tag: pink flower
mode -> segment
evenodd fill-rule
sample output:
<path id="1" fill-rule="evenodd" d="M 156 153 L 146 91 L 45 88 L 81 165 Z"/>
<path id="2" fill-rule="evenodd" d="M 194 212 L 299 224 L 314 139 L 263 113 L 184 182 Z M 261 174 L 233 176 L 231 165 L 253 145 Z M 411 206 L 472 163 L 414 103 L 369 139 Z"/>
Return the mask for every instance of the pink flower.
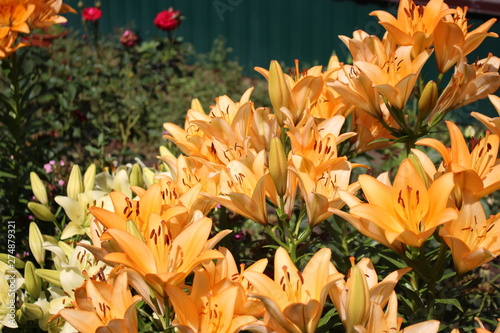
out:
<path id="1" fill-rule="evenodd" d="M 89 7 L 84 9 L 83 10 L 82 15 L 85 20 L 90 21 L 95 21 L 99 20 L 102 16 L 102 12 L 99 8 L 93 7 Z"/>
<path id="2" fill-rule="evenodd" d="M 120 38 L 120 43 L 126 47 L 131 47 L 138 43 L 138 39 L 139 39 L 137 35 L 130 30 L 125 30 L 121 37 Z"/>
<path id="3" fill-rule="evenodd" d="M 174 10 L 172 7 L 166 10 L 159 12 L 154 20 L 154 23 L 156 27 L 162 30 L 169 31 L 176 29 L 180 25 L 181 21 L 181 12 L 178 10 Z"/>
<path id="4" fill-rule="evenodd" d="M 52 161 L 48 162 L 50 163 L 44 164 L 44 168 L 46 173 L 49 174 L 53 171 L 52 165 L 54 164 L 49 162 L 54 162 Z"/>
<path id="5" fill-rule="evenodd" d="M 58 185 L 62 187 L 62 185 L 63 187 L 65 183 L 64 180 L 59 180 L 58 183 Z"/>

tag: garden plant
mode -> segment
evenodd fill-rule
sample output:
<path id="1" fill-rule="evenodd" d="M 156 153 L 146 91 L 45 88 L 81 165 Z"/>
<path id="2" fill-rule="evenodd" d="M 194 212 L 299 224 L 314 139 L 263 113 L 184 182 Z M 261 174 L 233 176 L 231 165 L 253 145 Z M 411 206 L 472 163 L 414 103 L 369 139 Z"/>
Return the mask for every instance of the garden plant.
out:
<path id="1" fill-rule="evenodd" d="M 0 326 L 6 331 L 93 332 L 338 332 L 357 333 L 500 332 L 500 215 L 495 198 L 500 188 L 500 117 L 489 117 L 478 110 L 470 114 L 483 127 L 465 130 L 447 117 L 452 111 L 487 97 L 500 116 L 500 98 L 494 94 L 500 86 L 500 59 L 491 53 L 471 62 L 467 57 L 487 38 L 499 37 L 489 30 L 496 19 L 492 18 L 475 28 L 468 24 L 467 7 L 451 8 L 441 0 L 419 5 L 410 0 L 401 0 L 396 16 L 380 10 L 371 13 L 387 31 L 380 37 L 358 30 L 340 38 L 350 52 L 350 59 L 331 58 L 327 65 L 303 69 L 297 59 L 288 73 L 279 62 L 272 60 L 268 68 L 254 68 L 267 81 L 268 97 L 253 98 L 255 88 L 242 89 L 237 99 L 222 91 L 208 108 L 196 97 L 184 117 L 164 119 L 162 135 L 167 140 L 158 149 L 158 161 L 150 165 L 139 159 L 105 160 L 106 136 L 115 133 L 120 139 L 119 154 L 134 155 L 125 148 L 150 135 L 142 130 L 159 119 L 151 116 L 178 86 L 195 94 L 197 69 L 218 65 L 218 72 L 227 70 L 228 62 L 212 54 L 209 63 L 188 62 L 189 47 L 175 36 L 182 19 L 181 13 L 173 8 L 160 12 L 153 23 L 168 35 L 163 40 L 142 42 L 131 29 L 121 34 L 121 53 L 103 43 L 98 30 L 101 13 L 98 7 L 82 8 L 87 39 L 58 39 L 49 50 L 34 50 L 20 35 L 66 21 L 60 14 L 75 11 L 60 0 L 8 0 L 0 5 L 0 14 L 8 24 L 0 28 L 0 50 L 4 84 L 1 95 L 2 149 L 9 153 L 2 157 L 5 203 L 14 203 L 4 224 L 6 244 L 0 263 Z M 58 120 L 62 110 L 75 114 L 71 128 L 61 119 L 57 136 L 23 130 L 30 125 L 40 129 L 41 113 Z M 60 64 L 83 62 L 82 77 L 72 80 L 71 67 L 48 64 L 41 73 L 33 65 L 38 57 Z M 97 143 L 78 144 L 82 136 L 72 129 L 88 126 L 98 130 Z M 71 43 L 88 45 L 89 59 L 78 58 Z M 99 83 L 107 57 L 117 70 L 106 71 L 108 87 Z M 74 147 L 51 145 L 59 135 L 69 138 Z M 99 108 L 119 104 L 123 108 L 115 114 L 97 112 Z M 22 253 L 21 223 L 27 228 L 26 253 Z M 25 205 L 33 216 L 23 220 L 15 218 Z M 75 164 L 81 154 L 95 154 L 94 164 L 84 159 Z M 118 81 L 129 89 L 137 95 L 121 94 Z M 29 181 L 30 196 L 19 196 Z M 243 87 L 237 80 L 226 88 Z M 214 54 L 225 53 L 220 45 Z"/>

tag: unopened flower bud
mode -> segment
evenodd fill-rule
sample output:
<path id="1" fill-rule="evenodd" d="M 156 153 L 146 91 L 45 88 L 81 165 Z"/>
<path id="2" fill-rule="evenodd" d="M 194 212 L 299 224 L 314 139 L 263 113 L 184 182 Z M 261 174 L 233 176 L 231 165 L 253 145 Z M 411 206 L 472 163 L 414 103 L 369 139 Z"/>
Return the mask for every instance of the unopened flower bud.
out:
<path id="1" fill-rule="evenodd" d="M 45 249 L 43 249 L 43 236 L 40 231 L 36 223 L 31 221 L 29 228 L 29 239 L 28 241 L 31 252 L 35 259 L 39 264 L 43 264 L 45 257 Z"/>
<path id="2" fill-rule="evenodd" d="M 90 191 L 94 189 L 96 173 L 96 168 L 95 164 L 91 164 L 87 169 L 84 175 L 83 180 L 84 189 L 83 192 Z"/>
<path id="3" fill-rule="evenodd" d="M 27 261 L 25 266 L 24 275 L 25 283 L 27 292 L 34 298 L 37 299 L 40 295 L 41 290 L 42 286 L 42 282 L 39 276 L 35 274 L 35 268 L 34 264 L 30 261 Z"/>
<path id="4" fill-rule="evenodd" d="M 133 186 L 137 186 L 141 187 L 143 184 L 143 177 L 142 170 L 139 164 L 134 164 L 131 171 L 130 176 L 130 185 Z"/>
<path id="5" fill-rule="evenodd" d="M 35 172 L 31 172 L 30 175 L 30 179 L 32 190 L 35 196 L 39 201 L 40 203 L 44 205 L 48 204 L 48 198 L 46 189 L 43 183 L 39 177 Z"/>
<path id="6" fill-rule="evenodd" d="M 436 104 L 438 97 L 438 88 L 436 82 L 430 80 L 426 85 L 418 102 L 418 117 L 420 121 L 424 121 L 434 108 Z"/>
<path id="7" fill-rule="evenodd" d="M 29 202 L 27 206 L 30 211 L 39 219 L 43 221 L 50 222 L 54 220 L 55 220 L 55 216 L 50 210 L 48 207 L 38 203 L 33 202 Z"/>
<path id="8" fill-rule="evenodd" d="M 44 280 L 55 285 L 56 286 L 62 288 L 62 285 L 60 281 L 60 271 L 53 270 L 47 269 L 36 269 L 34 273 Z"/>
<path id="9" fill-rule="evenodd" d="M 368 285 L 362 270 L 356 265 L 354 265 L 354 258 L 351 259 L 353 265 L 350 271 L 350 276 L 347 282 L 347 291 L 348 289 L 346 304 L 346 331 L 349 333 L 355 333 L 354 325 L 363 325 L 368 317 L 370 308 L 370 298 Z"/>
<path id="10" fill-rule="evenodd" d="M 136 224 L 131 220 L 127 220 L 126 223 L 126 231 L 129 233 L 142 241 L 144 241 L 142 236 Z"/>
<path id="11" fill-rule="evenodd" d="M 269 171 L 275 185 L 278 195 L 282 197 L 286 193 L 287 181 L 288 166 L 288 162 L 284 147 L 281 141 L 277 136 L 271 139 L 270 147 L 269 160 Z"/>
<path id="12" fill-rule="evenodd" d="M 43 317 L 43 311 L 40 306 L 30 303 L 23 303 L 23 304 L 20 309 L 20 315 L 21 319 L 20 322 L 30 321 L 35 320 L 37 320 Z"/>
<path id="13" fill-rule="evenodd" d="M 83 192 L 84 187 L 82 179 L 81 172 L 79 166 L 75 164 L 72 168 L 68 181 L 67 189 L 67 193 L 68 197 L 73 198 L 71 199 L 77 200 L 77 198 L 78 194 Z"/>
<path id="14" fill-rule="evenodd" d="M 288 87 L 281 66 L 276 60 L 272 60 L 270 66 L 268 87 L 270 99 L 278 122 L 281 127 L 284 123 L 284 117 L 282 112 L 280 109 L 283 107 L 288 107 L 290 100 L 290 91 Z"/>
<path id="15" fill-rule="evenodd" d="M 96 8 L 100 8 L 102 5 L 101 1 L 96 1 L 94 5 Z"/>
<path id="16" fill-rule="evenodd" d="M 79 1 L 77 5 L 77 7 L 81 9 L 84 8 L 84 4 L 83 1 Z"/>
<path id="17" fill-rule="evenodd" d="M 197 98 L 193 98 L 191 102 L 191 109 L 196 111 L 204 113 L 204 110 L 202 105 L 200 101 Z"/>
<path id="18" fill-rule="evenodd" d="M 418 174 L 425 184 L 428 189 L 430 185 L 431 184 L 431 180 L 430 178 L 425 171 L 425 169 L 422 164 L 418 156 L 413 153 L 410 153 L 408 157 L 409 159 L 412 163 L 416 170 Z"/>

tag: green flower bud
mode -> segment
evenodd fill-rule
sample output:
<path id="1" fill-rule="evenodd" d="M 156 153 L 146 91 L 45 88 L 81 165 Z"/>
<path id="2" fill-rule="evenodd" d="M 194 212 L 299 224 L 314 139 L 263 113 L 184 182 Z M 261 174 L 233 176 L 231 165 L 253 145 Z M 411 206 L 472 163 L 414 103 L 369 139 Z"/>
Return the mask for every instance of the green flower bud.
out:
<path id="1" fill-rule="evenodd" d="M 39 305 L 28 303 L 23 303 L 23 304 L 20 309 L 20 316 L 21 318 L 20 322 L 30 321 L 35 320 L 37 320 L 43 317 L 43 311 Z"/>
<path id="2" fill-rule="evenodd" d="M 30 261 L 27 261 L 25 267 L 24 275 L 25 281 L 26 289 L 31 296 L 37 300 L 39 296 L 41 291 L 42 286 L 42 282 L 39 276 L 35 274 L 35 268 L 34 264 Z"/>
<path id="3" fill-rule="evenodd" d="M 282 197 L 286 193 L 287 181 L 288 166 L 288 162 L 284 147 L 281 141 L 278 137 L 273 137 L 270 144 L 269 165 L 269 171 L 275 185 L 278 195 Z"/>
<path id="4" fill-rule="evenodd" d="M 127 220 L 126 225 L 126 231 L 132 235 L 136 237 L 142 241 L 144 241 L 144 240 L 140 232 L 135 223 L 131 220 Z"/>
<path id="5" fill-rule="evenodd" d="M 420 121 L 424 121 L 434 108 L 438 99 L 438 88 L 435 82 L 431 80 L 426 85 L 418 102 L 418 118 Z"/>
<path id="6" fill-rule="evenodd" d="M 279 110 L 283 107 L 288 107 L 290 102 L 290 91 L 288 87 L 281 67 L 277 61 L 273 60 L 270 65 L 268 87 L 270 99 L 278 122 L 281 127 L 284 124 L 283 113 Z"/>
<path id="7" fill-rule="evenodd" d="M 30 211 L 39 219 L 43 221 L 50 222 L 54 220 L 55 220 L 55 215 L 50 211 L 48 207 L 38 203 L 33 202 L 29 202 L 27 206 Z"/>
<path id="8" fill-rule="evenodd" d="M 139 164 L 134 164 L 131 171 L 130 176 L 130 185 L 133 186 L 137 186 L 141 187 L 143 184 L 143 177 L 142 170 Z"/>
<path id="9" fill-rule="evenodd" d="M 34 273 L 44 280 L 55 285 L 56 286 L 62 288 L 62 285 L 60 281 L 60 272 L 55 270 L 45 269 L 36 269 Z"/>

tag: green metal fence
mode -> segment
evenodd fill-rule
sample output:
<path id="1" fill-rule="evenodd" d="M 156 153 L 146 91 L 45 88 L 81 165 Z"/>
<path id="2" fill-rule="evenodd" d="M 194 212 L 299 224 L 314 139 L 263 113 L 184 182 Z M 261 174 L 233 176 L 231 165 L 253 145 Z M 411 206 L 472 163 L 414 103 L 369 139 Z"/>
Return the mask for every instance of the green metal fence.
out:
<path id="1" fill-rule="evenodd" d="M 290 63 L 296 58 L 309 64 L 317 63 L 326 64 L 331 53 L 334 49 L 341 58 L 345 59 L 345 50 L 337 35 L 351 35 L 353 30 L 362 29 L 372 34 L 382 35 L 383 30 L 374 17 L 369 16 L 370 11 L 381 9 L 395 12 L 397 4 L 382 1 L 372 2 L 346 0 L 342 1 L 326 0 L 141 0 L 102 0 L 103 17 L 100 22 L 103 33 L 108 34 L 128 27 L 136 29 L 144 40 L 162 34 L 152 23 L 156 13 L 171 6 L 180 10 L 185 18 L 177 34 L 194 45 L 199 52 L 208 52 L 213 40 L 221 35 L 226 38 L 228 46 L 233 48 L 235 57 L 244 65 L 250 68 L 254 66 L 267 66 L 271 58 Z M 482 51 L 484 58 L 489 50 L 500 52 L 498 40 L 489 39 Z M 80 17 L 67 15 L 71 25 L 80 26 Z M 93 6 L 94 0 L 84 0 L 85 6 Z M 72 0 L 67 2 L 76 7 L 78 1 Z M 477 16 L 473 21 L 478 22 L 486 18 Z M 499 24 L 493 29 L 500 33 Z"/>

